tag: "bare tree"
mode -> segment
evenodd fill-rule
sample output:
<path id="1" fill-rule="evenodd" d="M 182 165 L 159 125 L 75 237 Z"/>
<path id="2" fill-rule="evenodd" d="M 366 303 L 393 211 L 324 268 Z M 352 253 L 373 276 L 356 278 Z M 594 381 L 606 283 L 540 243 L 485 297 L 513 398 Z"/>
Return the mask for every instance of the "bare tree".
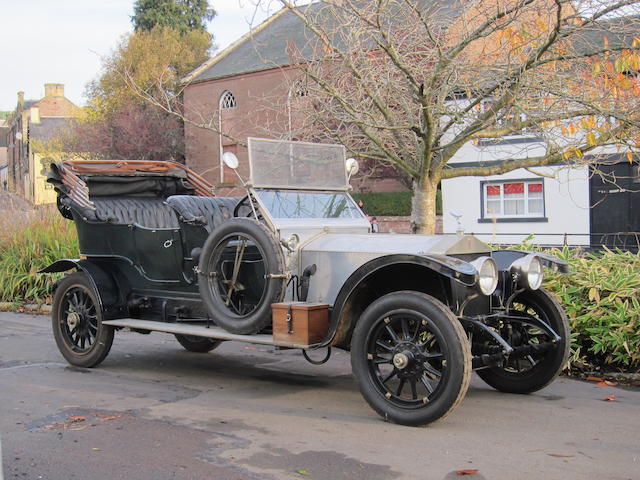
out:
<path id="1" fill-rule="evenodd" d="M 640 87 L 636 73 L 640 67 L 640 23 L 636 15 L 640 0 L 326 0 L 301 6 L 293 0 L 274 0 L 295 14 L 306 25 L 307 43 L 290 48 L 290 57 L 302 76 L 309 94 L 296 103 L 299 134 L 344 143 L 353 154 L 392 165 L 413 181 L 413 220 L 416 232 L 435 233 L 435 199 L 440 180 L 463 176 L 485 176 L 555 164 L 583 165 L 611 145 L 634 148 L 638 132 Z M 450 162 L 469 143 L 521 133 L 535 133 L 546 147 L 534 154 L 526 153 L 484 166 L 453 168 Z"/>

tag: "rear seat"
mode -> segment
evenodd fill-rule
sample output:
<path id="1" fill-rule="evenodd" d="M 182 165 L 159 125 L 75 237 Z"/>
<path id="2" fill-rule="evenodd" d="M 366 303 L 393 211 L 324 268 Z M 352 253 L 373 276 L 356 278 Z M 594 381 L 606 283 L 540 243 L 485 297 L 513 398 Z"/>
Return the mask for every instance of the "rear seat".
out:
<path id="1" fill-rule="evenodd" d="M 154 197 L 149 198 L 143 197 L 128 197 L 123 198 L 103 197 L 92 197 L 91 199 L 96 206 L 95 215 L 95 220 L 102 221 L 114 224 L 136 224 L 148 228 L 179 228 L 178 218 L 172 208 L 167 205 L 162 198 Z"/>
<path id="2" fill-rule="evenodd" d="M 166 203 L 173 208 L 183 222 L 203 225 L 208 232 L 211 232 L 223 222 L 233 216 L 233 212 L 236 206 L 241 199 L 237 197 L 205 197 L 185 195 L 175 195 L 167 198 Z"/>

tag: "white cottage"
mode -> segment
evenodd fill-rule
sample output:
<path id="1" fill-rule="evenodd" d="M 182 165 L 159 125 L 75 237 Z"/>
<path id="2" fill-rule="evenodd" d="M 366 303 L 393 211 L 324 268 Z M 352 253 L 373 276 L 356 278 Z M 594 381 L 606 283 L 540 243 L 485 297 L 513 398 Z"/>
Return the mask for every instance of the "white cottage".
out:
<path id="1" fill-rule="evenodd" d="M 636 160 L 630 163 L 626 154 L 611 153 L 598 158 L 601 163 L 598 168 L 605 175 L 595 174 L 590 166 L 570 167 L 563 165 L 515 170 L 506 174 L 484 177 L 462 177 L 442 181 L 443 211 L 443 233 L 452 233 L 461 227 L 468 233 L 473 233 L 488 242 L 502 244 L 516 244 L 533 235 L 532 243 L 544 245 L 607 246 L 637 249 L 640 237 L 640 170 Z M 452 160 L 449 165 L 454 168 L 502 163 L 506 159 L 545 154 L 545 147 L 541 139 L 533 135 L 515 135 L 495 140 L 483 140 L 465 145 Z"/>

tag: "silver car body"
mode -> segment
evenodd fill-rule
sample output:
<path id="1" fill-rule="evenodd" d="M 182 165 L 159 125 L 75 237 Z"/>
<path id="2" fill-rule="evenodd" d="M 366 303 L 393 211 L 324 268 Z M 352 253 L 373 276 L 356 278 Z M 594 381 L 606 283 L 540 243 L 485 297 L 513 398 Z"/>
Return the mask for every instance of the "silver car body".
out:
<path id="1" fill-rule="evenodd" d="M 444 256 L 469 254 L 490 255 L 490 247 L 472 236 L 448 235 L 381 234 L 371 233 L 371 224 L 348 193 L 350 188 L 345 168 L 344 147 L 331 145 L 305 144 L 250 138 L 249 143 L 250 160 L 252 176 L 248 186 L 251 196 L 256 202 L 265 220 L 281 240 L 290 274 L 300 276 L 307 266 L 316 265 L 317 271 L 310 283 L 307 301 L 325 303 L 333 305 L 342 287 L 350 276 L 365 264 L 381 257 L 396 255 L 405 255 L 426 258 L 442 263 L 469 276 L 476 273 L 475 267 L 465 262 L 449 262 Z M 339 197 L 348 211 L 346 218 L 328 218 L 320 214 L 314 217 L 313 207 L 300 215 L 300 209 L 281 208 L 287 197 L 311 197 L 330 196 Z M 324 162 L 323 168 L 311 167 L 319 175 L 313 176 L 314 181 L 298 182 L 297 170 L 306 169 L 302 152 L 291 150 L 301 146 L 313 151 L 313 158 L 308 162 L 319 161 Z M 324 171 L 331 172 L 331 178 L 322 178 Z M 262 172 L 258 177 L 254 172 Z"/>

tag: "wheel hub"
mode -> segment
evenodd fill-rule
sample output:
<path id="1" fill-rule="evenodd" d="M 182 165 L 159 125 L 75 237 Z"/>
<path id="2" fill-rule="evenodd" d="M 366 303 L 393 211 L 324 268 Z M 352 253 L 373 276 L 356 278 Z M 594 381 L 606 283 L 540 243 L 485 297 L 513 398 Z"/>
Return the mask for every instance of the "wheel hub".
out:
<path id="1" fill-rule="evenodd" d="M 70 312 L 67 318 L 67 323 L 70 329 L 72 330 L 78 326 L 81 320 L 81 317 L 79 313 L 75 312 Z"/>
<path id="2" fill-rule="evenodd" d="M 393 357 L 393 363 L 396 368 L 400 370 L 405 369 L 409 365 L 410 361 L 410 357 L 412 357 L 411 353 L 407 351 L 400 353 L 396 353 Z"/>
<path id="3" fill-rule="evenodd" d="M 422 359 L 422 354 L 419 347 L 414 342 L 402 342 L 396 346 L 393 352 L 392 361 L 393 365 L 399 372 L 399 376 L 402 378 L 412 378 L 420 375 L 422 371 L 421 363 Z"/>

